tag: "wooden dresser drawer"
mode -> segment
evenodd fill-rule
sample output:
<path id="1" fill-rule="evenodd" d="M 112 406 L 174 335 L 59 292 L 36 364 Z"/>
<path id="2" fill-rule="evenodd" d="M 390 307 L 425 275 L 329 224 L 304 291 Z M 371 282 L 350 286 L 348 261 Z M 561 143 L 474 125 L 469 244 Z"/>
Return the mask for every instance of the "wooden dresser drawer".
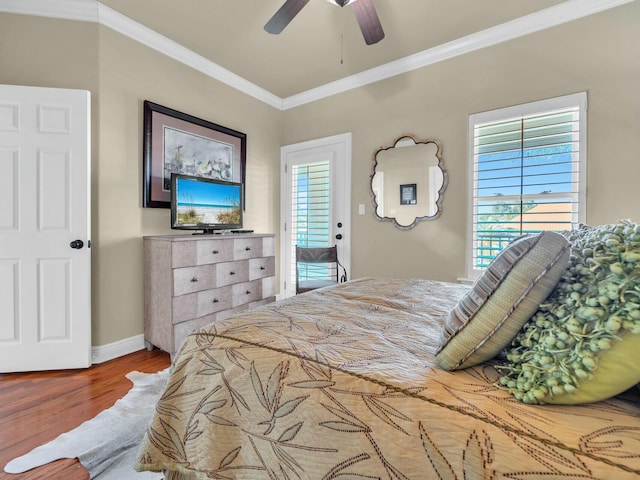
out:
<path id="1" fill-rule="evenodd" d="M 191 242 L 184 241 L 175 243 L 172 254 L 172 266 L 175 268 L 179 267 L 209 264 L 234 260 L 234 239 L 224 239 L 212 240 L 199 240 Z"/>
<path id="2" fill-rule="evenodd" d="M 190 319 L 200 317 L 226 309 L 230 308 L 233 304 L 232 298 L 233 294 L 233 286 L 227 286 L 221 288 L 202 291 L 180 296 L 173 299 L 173 316 L 172 320 L 174 324 L 180 323 Z"/>
<path id="3" fill-rule="evenodd" d="M 190 293 L 217 287 L 217 264 L 210 264 L 201 266 L 177 268 L 173 270 L 173 295 L 178 296 Z"/>
<path id="4" fill-rule="evenodd" d="M 216 265 L 216 285 L 218 287 L 232 284 L 242 282 L 249 280 L 249 264 L 246 260 L 244 261 L 227 262 Z"/>
<path id="5" fill-rule="evenodd" d="M 233 260 L 240 260 L 254 258 L 262 256 L 262 238 L 239 238 L 234 240 L 233 249 Z"/>
<path id="6" fill-rule="evenodd" d="M 249 280 L 253 280 L 266 277 L 275 275 L 275 257 L 262 257 L 260 258 L 249 259 Z"/>
<path id="7" fill-rule="evenodd" d="M 275 297 L 275 277 L 271 276 L 272 277 L 266 277 L 261 280 L 262 284 L 262 294 L 263 298 L 271 297 Z"/>
<path id="8" fill-rule="evenodd" d="M 262 298 L 262 280 L 255 280 L 255 281 L 239 283 L 232 286 L 233 290 L 232 295 L 232 306 L 234 307 L 256 301 Z"/>

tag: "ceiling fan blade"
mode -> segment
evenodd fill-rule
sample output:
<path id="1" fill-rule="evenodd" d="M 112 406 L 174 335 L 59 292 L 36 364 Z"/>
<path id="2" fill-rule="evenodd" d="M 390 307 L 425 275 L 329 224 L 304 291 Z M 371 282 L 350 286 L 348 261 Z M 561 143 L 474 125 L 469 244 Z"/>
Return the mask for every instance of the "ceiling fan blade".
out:
<path id="1" fill-rule="evenodd" d="M 381 24 L 377 14 L 373 0 L 359 0 L 351 4 L 353 10 L 367 45 L 371 45 L 376 43 L 383 39 L 385 35 Z"/>
<path id="2" fill-rule="evenodd" d="M 286 0 L 285 2 L 264 27 L 267 32 L 273 34 L 280 34 L 284 29 L 309 1 L 310 0 Z"/>

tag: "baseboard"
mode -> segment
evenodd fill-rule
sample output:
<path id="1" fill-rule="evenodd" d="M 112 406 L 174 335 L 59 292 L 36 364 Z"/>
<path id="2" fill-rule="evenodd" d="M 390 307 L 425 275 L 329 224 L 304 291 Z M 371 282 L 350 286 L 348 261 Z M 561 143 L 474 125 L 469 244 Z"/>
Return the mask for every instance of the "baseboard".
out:
<path id="1" fill-rule="evenodd" d="M 146 348 L 143 334 L 139 334 L 110 344 L 99 346 L 91 346 L 91 356 L 92 364 L 99 364 Z M 276 300 L 282 298 L 280 294 L 276 295 Z"/>
<path id="2" fill-rule="evenodd" d="M 133 336 L 110 344 L 98 346 L 91 346 L 91 352 L 92 364 L 98 364 L 141 350 L 145 348 L 144 339 L 144 334 Z"/>

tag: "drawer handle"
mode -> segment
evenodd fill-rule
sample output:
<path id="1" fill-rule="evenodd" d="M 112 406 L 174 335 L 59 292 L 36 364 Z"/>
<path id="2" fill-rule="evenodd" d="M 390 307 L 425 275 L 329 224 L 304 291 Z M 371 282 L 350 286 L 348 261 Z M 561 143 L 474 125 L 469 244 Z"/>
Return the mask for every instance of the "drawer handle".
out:
<path id="1" fill-rule="evenodd" d="M 251 247 L 247 246 L 245 249 L 246 251 L 250 251 L 251 249 Z"/>
<path id="2" fill-rule="evenodd" d="M 265 266 L 261 266 L 260 269 L 260 270 L 264 270 L 267 268 Z"/>
<path id="3" fill-rule="evenodd" d="M 215 254 L 219 254 L 219 250 L 214 250 L 213 249 L 212 254 L 217 255 Z"/>
<path id="4" fill-rule="evenodd" d="M 212 301 L 212 303 L 219 303 L 219 299 L 218 298 L 214 298 Z"/>
<path id="5" fill-rule="evenodd" d="M 198 278 L 199 277 L 195 276 L 191 279 L 191 282 L 198 282 Z"/>
<path id="6" fill-rule="evenodd" d="M 246 292 L 247 295 L 251 294 L 251 292 L 252 291 L 248 290 Z"/>
<path id="7" fill-rule="evenodd" d="M 229 275 L 230 274 L 231 275 L 235 275 L 235 272 L 234 271 L 230 271 Z"/>

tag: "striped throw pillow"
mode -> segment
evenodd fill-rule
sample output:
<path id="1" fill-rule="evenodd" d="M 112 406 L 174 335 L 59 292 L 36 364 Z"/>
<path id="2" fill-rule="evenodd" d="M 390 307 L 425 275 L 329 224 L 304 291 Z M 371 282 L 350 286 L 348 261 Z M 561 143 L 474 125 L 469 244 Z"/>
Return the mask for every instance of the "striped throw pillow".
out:
<path id="1" fill-rule="evenodd" d="M 436 356 L 437 361 L 441 368 L 448 370 L 462 369 L 476 365 L 492 358 L 507 346 L 555 287 L 568 264 L 570 252 L 570 245 L 566 238 L 558 233 L 545 231 L 540 234 L 522 237 L 512 242 L 497 256 L 469 291 L 448 314 L 442 333 L 441 343 Z"/>

